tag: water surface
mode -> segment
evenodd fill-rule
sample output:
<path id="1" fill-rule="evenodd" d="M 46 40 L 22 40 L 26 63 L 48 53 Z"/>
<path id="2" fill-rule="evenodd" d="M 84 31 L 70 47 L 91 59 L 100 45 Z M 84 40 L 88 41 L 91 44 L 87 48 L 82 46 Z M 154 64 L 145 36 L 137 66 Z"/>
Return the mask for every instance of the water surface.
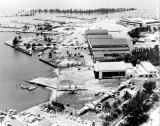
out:
<path id="1" fill-rule="evenodd" d="M 46 77 L 50 76 L 52 67 L 47 65 L 43 63 L 38 60 L 38 55 L 36 54 L 32 55 L 34 56 L 29 56 L 4 44 L 5 41 L 11 40 L 17 35 L 14 33 L 4 33 L 0 32 L 0 110 L 10 109 L 11 108 L 20 111 L 24 110 L 30 107 L 47 101 L 49 97 L 50 93 L 50 91 L 46 89 L 40 87 L 38 88 L 34 91 L 30 91 L 24 90 L 19 87 L 19 84 L 25 84 L 24 80 L 29 80 L 35 77 L 39 77 L 42 76 Z M 30 35 L 32 34 L 24 34 L 26 35 L 22 35 L 22 37 L 32 36 Z"/>

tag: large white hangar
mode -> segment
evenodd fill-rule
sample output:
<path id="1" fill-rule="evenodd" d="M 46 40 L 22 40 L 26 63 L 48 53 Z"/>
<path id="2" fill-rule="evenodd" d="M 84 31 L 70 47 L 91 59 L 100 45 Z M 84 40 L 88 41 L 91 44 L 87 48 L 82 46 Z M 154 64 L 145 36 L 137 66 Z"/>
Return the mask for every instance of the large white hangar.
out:
<path id="1" fill-rule="evenodd" d="M 127 69 L 124 62 L 96 62 L 95 67 L 94 65 L 95 69 L 95 76 L 98 76 L 95 78 L 103 79 L 108 78 L 125 77 L 126 75 L 126 73 Z"/>

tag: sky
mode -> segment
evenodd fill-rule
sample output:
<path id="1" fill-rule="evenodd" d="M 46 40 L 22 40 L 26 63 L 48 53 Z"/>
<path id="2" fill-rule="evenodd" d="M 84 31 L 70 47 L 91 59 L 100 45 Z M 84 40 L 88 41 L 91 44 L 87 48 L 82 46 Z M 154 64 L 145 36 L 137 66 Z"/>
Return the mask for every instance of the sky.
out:
<path id="1" fill-rule="evenodd" d="M 158 9 L 160 4 L 159 0 L 0 0 L 0 11 L 4 11 L 9 10 L 9 11 L 22 10 L 39 9 L 37 8 L 48 9 L 53 8 L 53 9 L 57 8 L 64 9 L 76 8 L 81 9 L 79 8 L 86 9 L 104 8 L 134 8 L 143 9 L 154 8 Z"/>

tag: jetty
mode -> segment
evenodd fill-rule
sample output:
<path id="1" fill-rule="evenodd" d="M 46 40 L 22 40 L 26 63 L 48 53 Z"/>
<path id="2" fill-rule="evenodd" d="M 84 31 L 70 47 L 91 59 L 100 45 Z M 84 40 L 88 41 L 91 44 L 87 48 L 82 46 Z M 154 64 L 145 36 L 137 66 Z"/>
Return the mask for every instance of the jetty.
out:
<path id="1" fill-rule="evenodd" d="M 48 61 L 44 60 L 40 58 L 39 60 L 46 64 L 47 64 L 56 68 L 59 68 L 59 66 L 55 63 L 52 62 L 52 63 Z"/>
<path id="2" fill-rule="evenodd" d="M 18 46 L 14 46 L 12 43 L 12 41 L 8 41 L 4 43 L 9 46 L 22 52 L 30 56 L 32 56 L 32 52 L 24 49 Z"/>
<path id="3" fill-rule="evenodd" d="M 27 82 L 33 84 L 35 84 L 43 87 L 47 87 L 55 89 L 57 88 L 58 80 L 58 78 L 47 78 L 41 77 L 39 78 L 35 78 L 31 80 L 25 82 Z"/>

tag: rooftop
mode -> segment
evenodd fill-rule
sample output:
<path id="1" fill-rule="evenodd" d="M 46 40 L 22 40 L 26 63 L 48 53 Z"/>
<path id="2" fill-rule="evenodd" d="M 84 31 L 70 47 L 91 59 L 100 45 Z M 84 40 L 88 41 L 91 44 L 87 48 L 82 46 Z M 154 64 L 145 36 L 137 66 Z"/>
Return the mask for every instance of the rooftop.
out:
<path id="1" fill-rule="evenodd" d="M 10 126 L 28 126 L 27 123 L 17 120 L 11 120 L 9 123 Z"/>
<path id="2" fill-rule="evenodd" d="M 120 19 L 120 21 L 134 22 L 137 23 L 147 23 L 145 24 L 152 23 L 159 23 L 160 21 L 158 20 L 153 19 L 149 19 L 137 18 L 130 18 L 126 19 Z"/>
<path id="3" fill-rule="evenodd" d="M 126 69 L 125 63 L 123 62 L 98 62 L 96 65 L 98 70 L 103 71 L 125 71 Z"/>
<path id="4" fill-rule="evenodd" d="M 133 69 L 133 65 L 130 63 L 125 63 L 126 68 L 129 69 Z"/>
<path id="5" fill-rule="evenodd" d="M 99 35 L 97 34 L 101 35 L 103 34 L 104 35 L 108 35 L 108 31 L 104 29 L 105 30 L 86 30 L 85 33 L 87 35 Z"/>
<path id="6" fill-rule="evenodd" d="M 158 71 L 156 69 L 150 62 L 146 61 L 142 61 L 141 64 L 147 71 Z"/>
<path id="7" fill-rule="evenodd" d="M 127 43 L 126 39 L 90 39 L 91 43 L 91 45 L 128 45 L 128 41 Z"/>
<path id="8" fill-rule="evenodd" d="M 87 38 L 90 39 L 112 39 L 113 38 L 112 35 L 87 35 Z"/>
<path id="9" fill-rule="evenodd" d="M 43 120 L 39 123 L 35 126 L 50 126 L 54 123 L 49 120 L 45 119 Z"/>
<path id="10" fill-rule="evenodd" d="M 128 51 L 110 51 L 100 52 L 96 51 L 98 52 L 92 52 L 94 57 L 104 57 L 106 53 L 107 54 L 111 54 L 116 53 L 114 54 L 127 53 L 131 53 Z M 107 57 L 108 57 L 108 56 L 107 55 Z M 115 58 L 114 57 L 114 59 L 115 59 Z"/>

